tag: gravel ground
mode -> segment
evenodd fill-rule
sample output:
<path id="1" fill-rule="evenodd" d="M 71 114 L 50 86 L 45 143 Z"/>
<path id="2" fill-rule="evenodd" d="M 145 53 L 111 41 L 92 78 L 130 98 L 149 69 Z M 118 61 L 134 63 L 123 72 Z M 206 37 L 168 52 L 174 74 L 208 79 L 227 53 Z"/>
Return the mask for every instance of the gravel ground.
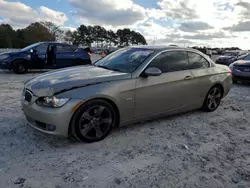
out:
<path id="1" fill-rule="evenodd" d="M 0 187 L 7 188 L 15 188 L 19 187 L 30 188 L 49 188 L 98 187 L 102 188 L 125 187 L 155 188 L 164 187 L 200 188 L 205 187 L 210 188 L 225 187 L 246 188 L 250 186 L 250 85 L 234 84 L 229 94 L 224 100 L 216 112 L 210 113 L 195 111 L 167 118 L 117 129 L 103 141 L 91 144 L 79 143 L 46 135 L 35 130 L 29 126 L 23 118 L 20 103 L 20 96 L 25 80 L 39 73 L 34 72 L 24 75 L 17 75 L 0 71 L 0 102 L 1 106 L 0 111 Z"/>

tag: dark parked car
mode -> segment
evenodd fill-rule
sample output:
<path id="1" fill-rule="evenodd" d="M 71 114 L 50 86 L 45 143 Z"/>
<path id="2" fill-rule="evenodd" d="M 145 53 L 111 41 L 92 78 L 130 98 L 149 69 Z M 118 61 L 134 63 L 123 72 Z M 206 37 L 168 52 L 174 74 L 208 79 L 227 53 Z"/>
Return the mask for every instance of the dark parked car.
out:
<path id="1" fill-rule="evenodd" d="M 8 52 L 0 54 L 0 69 L 7 70 L 13 70 L 14 72 L 19 74 L 24 73 L 31 69 L 56 69 L 68 67 L 72 66 L 81 65 L 91 64 L 90 54 L 88 49 L 80 48 L 79 47 L 67 44 L 54 42 L 40 42 L 31 45 L 16 52 Z"/>
<path id="2" fill-rule="evenodd" d="M 232 63 L 245 57 L 248 54 L 244 51 L 229 51 L 225 52 L 220 56 L 216 59 L 216 63 L 219 64 L 225 65 L 229 66 Z"/>
<path id="3" fill-rule="evenodd" d="M 242 59 L 235 62 L 230 65 L 229 67 L 232 71 L 233 79 L 234 82 L 241 81 L 250 81 L 250 54 L 247 55 L 247 56 Z"/>

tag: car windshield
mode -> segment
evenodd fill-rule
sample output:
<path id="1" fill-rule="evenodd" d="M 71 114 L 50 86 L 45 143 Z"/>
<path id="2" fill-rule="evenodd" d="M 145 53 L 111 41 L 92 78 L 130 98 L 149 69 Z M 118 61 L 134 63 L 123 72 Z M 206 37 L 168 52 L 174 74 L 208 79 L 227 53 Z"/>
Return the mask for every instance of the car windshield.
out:
<path id="1" fill-rule="evenodd" d="M 237 56 L 238 54 L 238 52 L 226 52 L 222 55 L 227 56 Z"/>
<path id="2" fill-rule="evenodd" d="M 105 68 L 111 70 L 122 72 L 131 73 L 137 69 L 154 51 L 152 50 L 140 48 L 125 48 L 116 51 L 107 56 L 102 59 L 101 59 L 94 64 L 95 66 Z"/>
<path id="3" fill-rule="evenodd" d="M 242 59 L 244 60 L 250 60 L 250 54 L 247 55 L 247 56 Z"/>
<path id="4" fill-rule="evenodd" d="M 23 51 L 29 51 L 29 50 L 34 48 L 38 46 L 39 44 L 40 46 L 40 43 L 37 43 L 30 45 L 20 50 Z"/>

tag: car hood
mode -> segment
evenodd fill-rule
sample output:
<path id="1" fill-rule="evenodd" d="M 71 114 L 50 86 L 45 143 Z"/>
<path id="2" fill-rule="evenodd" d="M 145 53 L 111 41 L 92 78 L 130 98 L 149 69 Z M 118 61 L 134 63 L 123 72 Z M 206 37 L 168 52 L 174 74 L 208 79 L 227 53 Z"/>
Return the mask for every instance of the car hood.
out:
<path id="1" fill-rule="evenodd" d="M 113 80 L 127 79 L 131 78 L 131 73 L 123 73 L 105 69 L 93 66 L 75 66 L 77 67 L 67 68 L 42 74 L 30 80 L 25 83 L 25 88 L 33 92 L 33 94 L 39 97 L 46 96 L 52 96 L 56 94 L 76 88 L 94 84 L 98 84 L 104 82 L 115 81 Z"/>
<path id="2" fill-rule="evenodd" d="M 248 60 L 239 60 L 233 63 L 235 64 L 232 65 L 241 66 L 245 66 L 250 67 L 250 61 Z"/>
<path id="3" fill-rule="evenodd" d="M 19 54 L 21 52 L 19 51 L 10 51 L 6 52 L 0 53 L 0 57 L 2 55 L 12 55 Z"/>
<path id="4" fill-rule="evenodd" d="M 218 59 L 229 59 L 234 58 L 234 56 L 219 56 Z"/>

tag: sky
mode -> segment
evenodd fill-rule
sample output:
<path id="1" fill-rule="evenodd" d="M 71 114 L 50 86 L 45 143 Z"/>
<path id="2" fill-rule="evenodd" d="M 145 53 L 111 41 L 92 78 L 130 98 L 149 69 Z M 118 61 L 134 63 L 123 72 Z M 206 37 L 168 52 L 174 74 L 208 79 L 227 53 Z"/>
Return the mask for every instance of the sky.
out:
<path id="1" fill-rule="evenodd" d="M 58 25 L 65 30 L 74 30 L 82 24 L 87 25 L 100 25 L 108 29 L 116 30 L 122 28 L 129 28 L 138 31 L 143 34 L 149 44 L 176 44 L 182 46 L 198 46 L 225 47 L 236 46 L 245 49 L 250 49 L 250 0 L 18 0 L 0 0 L 0 23 L 8 23 L 15 29 L 27 27 L 31 22 L 40 21 L 50 21 Z"/>

